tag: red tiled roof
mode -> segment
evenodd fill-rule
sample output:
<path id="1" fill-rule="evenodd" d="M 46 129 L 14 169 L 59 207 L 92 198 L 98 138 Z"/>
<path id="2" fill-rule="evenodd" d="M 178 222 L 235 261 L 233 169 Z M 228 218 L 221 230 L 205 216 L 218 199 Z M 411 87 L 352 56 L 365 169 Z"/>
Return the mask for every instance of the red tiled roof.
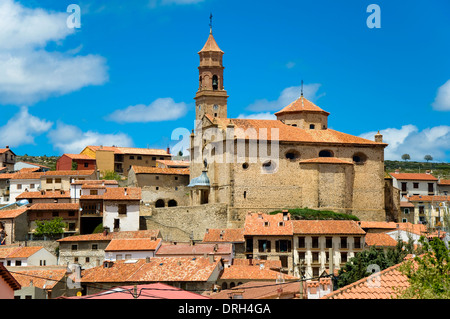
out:
<path id="1" fill-rule="evenodd" d="M 139 259 L 134 262 L 126 261 L 117 261 L 113 263 L 112 267 L 108 268 L 100 266 L 84 270 L 82 274 L 81 282 L 88 282 L 99 283 L 106 282 L 110 283 L 117 282 L 134 282 L 195 282 L 205 282 L 209 280 L 217 268 L 220 262 L 219 258 L 211 263 L 209 258 L 199 257 L 154 257 L 148 262 L 144 259 Z"/>
<path id="2" fill-rule="evenodd" d="M 387 222 L 367 221 L 358 221 L 360 222 L 356 222 L 360 225 L 361 228 L 366 229 L 385 229 L 389 230 L 392 229 L 396 229 L 397 225 L 396 227 L 397 224 L 393 222 Z"/>
<path id="3" fill-rule="evenodd" d="M 105 146 L 94 146 L 90 145 L 85 148 L 89 148 L 94 151 L 101 150 L 113 151 L 116 154 L 124 154 L 147 155 L 151 155 L 170 156 L 170 155 L 166 150 L 160 149 L 137 148 L 127 147 Z"/>
<path id="4" fill-rule="evenodd" d="M 420 180 L 435 181 L 439 180 L 437 178 L 430 174 L 424 173 L 389 173 L 391 176 L 399 180 Z"/>
<path id="5" fill-rule="evenodd" d="M 7 148 L 0 148 L 0 154 L 2 154 L 8 151 L 12 152 L 15 156 L 16 155 L 11 149 Z"/>
<path id="6" fill-rule="evenodd" d="M 67 269 L 66 267 L 62 268 L 57 268 L 53 266 L 41 266 L 38 270 L 35 267 L 27 269 L 27 267 L 21 267 L 21 269 L 13 273 L 14 278 L 19 282 L 22 287 L 27 287 L 31 285 L 38 288 L 42 289 L 51 290 L 56 284 L 64 279 L 66 275 Z"/>
<path id="7" fill-rule="evenodd" d="M 79 210 L 80 206 L 78 203 L 35 203 L 28 208 L 28 210 L 75 210 Z"/>
<path id="8" fill-rule="evenodd" d="M 28 246 L 26 247 L 20 247 L 7 256 L 7 258 L 27 258 L 31 256 L 40 250 L 45 248 L 42 246 Z"/>
<path id="9" fill-rule="evenodd" d="M 207 52 L 211 51 L 218 52 L 224 53 L 223 52 L 219 47 L 212 34 L 213 33 L 210 33 L 206 42 L 203 47 L 198 53 L 203 52 Z"/>
<path id="10" fill-rule="evenodd" d="M 234 258 L 232 264 L 238 266 L 258 266 L 258 267 L 262 265 L 265 269 L 278 269 L 282 268 L 281 260 L 270 260 L 256 259 L 252 259 Z"/>
<path id="11" fill-rule="evenodd" d="M 95 173 L 95 170 L 59 170 L 57 171 L 47 171 L 42 175 L 47 176 L 89 176 Z"/>
<path id="12" fill-rule="evenodd" d="M 95 161 L 95 158 L 93 158 L 85 154 L 70 154 L 66 153 L 61 156 L 65 156 L 71 158 L 73 160 L 88 160 Z"/>
<path id="13" fill-rule="evenodd" d="M 450 195 L 412 195 L 414 196 L 411 196 L 407 199 L 411 202 L 439 202 L 450 201 Z"/>
<path id="14" fill-rule="evenodd" d="M 163 255 L 167 256 L 172 255 L 174 256 L 179 255 L 191 255 L 218 254 L 232 254 L 232 245 L 223 243 L 218 244 L 200 243 L 193 245 L 189 243 L 163 243 L 156 253 L 156 256 L 160 256 Z"/>
<path id="15" fill-rule="evenodd" d="M 17 196 L 16 199 L 27 199 L 46 198 L 66 198 L 66 199 L 70 198 L 70 191 L 26 191 Z"/>
<path id="16" fill-rule="evenodd" d="M 107 251 L 152 251 L 156 250 L 158 246 L 161 242 L 161 238 L 157 238 L 155 241 L 150 238 L 128 238 L 126 239 L 112 239 L 111 241 L 105 249 L 105 253 Z"/>
<path id="17" fill-rule="evenodd" d="M 203 242 L 245 242 L 244 235 L 244 229 L 242 228 L 238 228 L 234 229 L 207 229 L 203 239 Z"/>
<path id="18" fill-rule="evenodd" d="M 259 139 L 308 144 L 318 144 L 322 143 L 333 144 L 369 145 L 386 147 L 389 144 L 381 143 L 355 136 L 329 129 L 321 130 L 307 130 L 297 127 L 287 125 L 278 120 L 243 119 L 213 118 L 209 115 L 205 115 L 213 125 L 217 124 L 221 128 L 225 130 L 230 122 L 234 125 L 236 139 L 247 139 L 252 140 Z"/>
<path id="19" fill-rule="evenodd" d="M 293 227 L 290 218 L 290 214 L 287 214 L 287 220 L 284 220 L 282 213 L 274 215 L 265 214 L 261 213 L 247 213 L 244 226 L 244 235 L 293 235 Z"/>
<path id="20" fill-rule="evenodd" d="M 354 221 L 350 220 L 292 220 L 294 234 L 314 234 L 323 235 L 327 234 L 331 235 L 333 234 L 340 235 L 338 234 L 347 235 L 364 235 L 365 231 Z"/>
<path id="21" fill-rule="evenodd" d="M 438 184 L 438 185 L 445 186 L 450 186 L 450 180 L 443 180 L 443 179 L 439 181 Z"/>
<path id="22" fill-rule="evenodd" d="M 299 294 L 300 290 L 300 282 L 293 282 L 281 283 L 277 284 L 272 281 L 251 281 L 238 286 L 231 289 L 226 289 L 214 294 L 209 296 L 213 299 L 230 299 L 230 295 L 237 294 L 242 295 L 243 299 L 278 299 L 279 295 L 284 296 L 291 295 L 293 299 Z"/>
<path id="23" fill-rule="evenodd" d="M 367 233 L 365 237 L 365 242 L 367 246 L 386 247 L 394 247 L 397 245 L 397 241 L 387 234 L 385 233 Z"/>
<path id="24" fill-rule="evenodd" d="M 260 268 L 259 266 L 241 265 L 230 265 L 232 266 L 225 267 L 220 277 L 221 280 L 272 280 L 274 281 L 278 279 L 280 275 L 280 272 L 265 268 Z M 287 274 L 281 274 L 285 280 L 298 280 L 298 278 Z"/>
<path id="25" fill-rule="evenodd" d="M 183 168 L 168 168 L 156 167 L 152 167 L 138 166 L 134 165 L 130 168 L 136 173 L 134 174 L 154 174 L 175 175 L 189 175 L 189 169 Z"/>
<path id="26" fill-rule="evenodd" d="M 189 161 L 175 160 L 158 160 L 155 162 L 160 163 L 168 167 L 178 167 L 182 166 L 183 167 L 187 167 L 187 169 L 190 165 L 190 163 Z"/>
<path id="27" fill-rule="evenodd" d="M 308 111 L 309 112 L 319 112 L 328 115 L 330 114 L 319 107 L 307 99 L 303 96 L 299 96 L 301 97 L 299 98 L 285 107 L 281 110 L 275 113 L 276 116 L 287 113 L 295 113 Z"/>
<path id="28" fill-rule="evenodd" d="M 115 200 L 141 200 L 141 188 L 137 187 L 115 187 L 113 188 L 106 188 L 106 192 L 102 195 L 80 195 L 80 199 L 92 199 Z"/>
<path id="29" fill-rule="evenodd" d="M 24 208 L 23 206 L 18 208 L 7 210 L 9 209 L 4 209 L 0 210 L 0 219 L 13 218 L 15 218 L 21 215 L 27 211 L 29 209 L 25 206 Z"/>
<path id="30" fill-rule="evenodd" d="M 78 235 L 70 236 L 57 240 L 59 242 L 66 242 L 87 241 L 109 241 L 113 239 L 130 238 L 150 238 L 154 237 L 156 238 L 160 236 L 160 230 L 141 230 L 139 231 L 131 231 L 109 232 L 106 236 L 103 232 L 94 234 Z"/>
<path id="31" fill-rule="evenodd" d="M 92 185 L 99 185 L 97 184 L 103 185 L 101 184 L 108 185 L 118 185 L 118 181 L 114 180 L 77 180 L 70 183 L 73 185 L 83 185 L 87 184 Z"/>
<path id="32" fill-rule="evenodd" d="M 389 299 L 396 298 L 398 292 L 393 289 L 395 288 L 400 290 L 409 287 L 408 278 L 400 272 L 398 268 L 402 264 L 397 264 L 371 276 L 359 280 L 347 286 L 341 288 L 321 298 L 322 299 Z"/>

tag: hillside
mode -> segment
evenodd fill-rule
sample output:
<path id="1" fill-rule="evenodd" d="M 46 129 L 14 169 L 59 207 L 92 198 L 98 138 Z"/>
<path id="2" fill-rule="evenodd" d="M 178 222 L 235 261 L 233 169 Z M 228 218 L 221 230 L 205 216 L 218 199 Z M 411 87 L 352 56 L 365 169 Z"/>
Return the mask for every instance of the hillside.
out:
<path id="1" fill-rule="evenodd" d="M 431 170 L 433 176 L 437 177 L 441 177 L 443 179 L 450 179 L 450 163 L 423 162 L 405 161 L 393 161 L 385 160 L 385 167 L 387 172 L 394 172 L 396 169 L 400 169 L 400 172 L 407 173 L 423 173 L 427 170 Z"/>
<path id="2" fill-rule="evenodd" d="M 33 163 L 49 167 L 52 171 L 56 169 L 56 161 L 58 160 L 59 156 L 45 156 L 47 155 L 39 156 L 29 156 L 27 154 L 23 155 L 17 155 L 16 158 L 16 162 L 24 161 L 25 162 Z"/>

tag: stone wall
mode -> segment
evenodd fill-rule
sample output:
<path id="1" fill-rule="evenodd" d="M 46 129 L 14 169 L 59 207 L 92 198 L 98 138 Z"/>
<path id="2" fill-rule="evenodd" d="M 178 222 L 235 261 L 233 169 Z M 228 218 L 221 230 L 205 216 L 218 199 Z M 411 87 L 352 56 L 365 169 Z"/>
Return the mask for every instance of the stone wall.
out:
<path id="1" fill-rule="evenodd" d="M 207 228 L 227 228 L 228 213 L 226 204 L 206 204 L 198 206 L 184 206 L 172 207 L 156 208 L 149 206 L 141 205 L 141 218 L 140 229 L 159 229 L 164 240 L 179 241 L 202 240 Z"/>

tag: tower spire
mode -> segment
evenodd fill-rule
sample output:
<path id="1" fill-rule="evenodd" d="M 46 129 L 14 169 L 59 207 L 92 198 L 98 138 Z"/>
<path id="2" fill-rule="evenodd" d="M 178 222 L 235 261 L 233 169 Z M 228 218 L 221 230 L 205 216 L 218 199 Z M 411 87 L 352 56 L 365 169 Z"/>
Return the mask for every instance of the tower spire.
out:
<path id="1" fill-rule="evenodd" d="M 303 96 L 303 80 L 301 80 L 301 96 Z"/>

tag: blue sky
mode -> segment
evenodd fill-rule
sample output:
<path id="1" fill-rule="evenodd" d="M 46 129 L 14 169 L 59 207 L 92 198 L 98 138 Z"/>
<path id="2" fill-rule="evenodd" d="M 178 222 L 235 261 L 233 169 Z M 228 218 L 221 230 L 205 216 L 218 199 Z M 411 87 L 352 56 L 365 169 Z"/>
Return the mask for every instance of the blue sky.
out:
<path id="1" fill-rule="evenodd" d="M 272 114 L 298 97 L 301 80 L 305 82 L 305 96 L 330 113 L 329 128 L 370 139 L 379 130 L 390 145 L 386 150 L 386 159 L 400 159 L 401 154 L 410 153 L 412 160 L 422 160 L 426 154 L 432 155 L 435 161 L 450 161 L 450 4 L 445 1 L 351 1 L 341 2 L 329 0 L 305 1 L 133 0 L 127 1 L 0 0 L 0 148 L 9 145 L 17 155 L 60 155 L 64 153 L 79 153 L 86 145 L 95 144 L 177 149 L 182 144 L 171 135 L 187 134 L 193 127 L 194 113 L 194 98 L 198 85 L 198 52 L 206 41 L 209 31 L 209 13 L 213 12 L 213 35 L 224 52 L 224 84 L 228 94 L 228 117 L 274 118 Z M 81 29 L 67 28 L 67 6 L 77 3 L 81 10 Z M 373 12 L 366 12 L 370 4 L 378 4 L 381 28 L 369 28 L 366 21 Z"/>

